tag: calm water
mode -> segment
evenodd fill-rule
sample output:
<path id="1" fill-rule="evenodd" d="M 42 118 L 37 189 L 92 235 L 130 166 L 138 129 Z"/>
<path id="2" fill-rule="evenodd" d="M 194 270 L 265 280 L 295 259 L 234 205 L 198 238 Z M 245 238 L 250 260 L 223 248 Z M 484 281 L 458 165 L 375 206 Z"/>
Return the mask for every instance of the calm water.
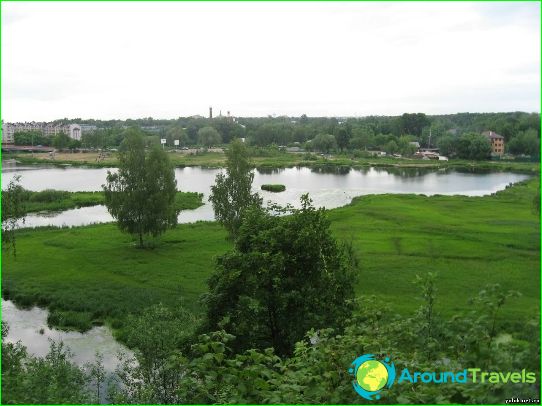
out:
<path id="1" fill-rule="evenodd" d="M 84 334 L 77 332 L 66 332 L 48 328 L 47 323 L 48 311 L 37 307 L 27 310 L 18 309 L 12 302 L 2 299 L 2 321 L 7 322 L 9 326 L 9 331 L 5 341 L 14 343 L 20 340 L 30 354 L 42 357 L 48 353 L 51 339 L 57 342 L 62 341 L 71 351 L 73 355 L 72 359 L 76 364 L 81 365 L 94 361 L 96 352 L 102 353 L 103 357 L 104 368 L 110 372 L 114 371 L 120 361 L 117 356 L 120 351 L 131 355 L 129 350 L 114 339 L 109 329 L 103 326 L 94 327 Z M 43 334 L 40 334 L 40 329 L 43 329 Z"/>
<path id="2" fill-rule="evenodd" d="M 284 205 L 288 203 L 297 205 L 302 194 L 309 193 L 315 205 L 333 208 L 348 204 L 353 197 L 369 194 L 396 193 L 412 193 L 429 195 L 438 194 L 478 196 L 489 194 L 504 189 L 506 185 L 526 179 L 528 175 L 502 172 L 478 174 L 453 171 L 412 169 L 370 168 L 360 170 L 346 169 L 316 170 L 308 168 L 289 168 L 277 170 L 261 171 L 255 170 L 253 191 L 258 191 L 265 201 L 271 201 Z M 108 169 L 104 168 L 64 168 L 25 166 L 3 166 L 2 188 L 6 187 L 10 180 L 16 175 L 21 175 L 21 183 L 26 189 L 40 191 L 48 188 L 72 191 L 91 191 L 100 190 L 105 181 Z M 179 216 L 179 223 L 193 222 L 200 220 L 213 220 L 213 209 L 207 202 L 208 196 L 216 175 L 220 169 L 191 168 L 175 169 L 176 178 L 179 190 L 203 193 L 205 205 L 195 210 L 183 211 Z M 27 215 L 25 227 L 48 225 L 63 226 L 72 226 L 112 221 L 104 206 L 94 206 L 56 213 Z M 286 191 L 281 193 L 273 193 L 260 190 L 260 186 L 266 183 L 277 183 L 286 185 Z"/>

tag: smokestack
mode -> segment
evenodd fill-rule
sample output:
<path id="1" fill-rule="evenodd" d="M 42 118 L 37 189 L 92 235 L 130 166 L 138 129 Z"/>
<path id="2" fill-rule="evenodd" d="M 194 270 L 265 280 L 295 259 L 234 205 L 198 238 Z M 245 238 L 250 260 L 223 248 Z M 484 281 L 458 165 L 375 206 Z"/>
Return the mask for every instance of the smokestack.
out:
<path id="1" fill-rule="evenodd" d="M 209 118 L 212 119 L 213 118 L 212 111 L 212 107 L 209 107 Z"/>

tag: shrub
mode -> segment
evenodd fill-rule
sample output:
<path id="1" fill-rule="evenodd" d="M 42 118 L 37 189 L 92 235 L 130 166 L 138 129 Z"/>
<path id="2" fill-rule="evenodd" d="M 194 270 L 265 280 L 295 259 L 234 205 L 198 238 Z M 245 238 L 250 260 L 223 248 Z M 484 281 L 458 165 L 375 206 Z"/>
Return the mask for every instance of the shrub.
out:
<path id="1" fill-rule="evenodd" d="M 286 190 L 286 189 L 285 185 L 279 184 L 265 184 L 261 186 L 261 189 L 264 190 L 272 192 L 282 192 Z"/>

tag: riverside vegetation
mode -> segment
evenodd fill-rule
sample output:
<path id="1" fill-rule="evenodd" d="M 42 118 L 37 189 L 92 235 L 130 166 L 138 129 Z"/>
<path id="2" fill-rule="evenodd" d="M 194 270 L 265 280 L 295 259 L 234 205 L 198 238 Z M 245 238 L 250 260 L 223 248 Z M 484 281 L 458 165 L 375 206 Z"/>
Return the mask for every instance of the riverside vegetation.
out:
<path id="1" fill-rule="evenodd" d="M 21 189 L 21 207 L 24 214 L 45 211 L 62 211 L 71 209 L 105 204 L 105 197 L 103 191 L 85 192 L 74 192 L 49 189 L 41 191 L 32 191 Z M 188 210 L 195 209 L 203 205 L 202 199 L 204 195 L 194 192 L 185 192 L 177 191 L 175 199 L 175 205 L 178 210 Z M 9 197 L 8 191 L 2 191 L 2 201 L 7 201 Z"/>
<path id="2" fill-rule="evenodd" d="M 521 292 L 522 296 L 511 303 L 503 312 L 503 320 L 511 324 L 532 314 L 538 308 L 539 288 L 539 221 L 532 204 L 537 194 L 538 177 L 485 197 L 394 195 L 372 195 L 355 198 L 350 205 L 328 211 L 334 235 L 341 240 L 350 241 L 355 252 L 361 259 L 359 281 L 355 287 L 358 296 L 376 294 L 385 301 L 394 312 L 406 314 L 416 307 L 415 295 L 410 283 L 415 274 L 425 270 L 438 272 L 440 276 L 442 312 L 449 314 L 469 310 L 468 300 L 487 282 L 499 283 Z M 113 223 L 61 229 L 49 227 L 18 231 L 18 254 L 17 261 L 4 261 L 2 267 L 2 296 L 22 306 L 40 305 L 48 307 L 53 312 L 70 312 L 63 322 L 84 332 L 94 323 L 108 323 L 120 329 L 126 316 L 151 303 L 162 303 L 172 307 L 181 300 L 190 311 L 201 312 L 198 297 L 207 290 L 205 282 L 212 272 L 215 257 L 232 247 L 224 230 L 214 221 L 179 225 L 160 238 L 159 246 L 153 250 L 133 250 L 132 239 L 117 232 Z"/>
<path id="3" fill-rule="evenodd" d="M 134 238 L 119 233 L 112 224 L 67 229 L 21 230 L 17 237 L 19 257 L 3 264 L 3 296 L 25 306 L 37 303 L 50 309 L 49 323 L 60 327 L 87 330 L 92 324 L 109 323 L 118 338 L 135 350 L 135 359 L 126 358 L 113 378 L 106 398 L 115 403 L 357 403 L 361 400 L 354 392 L 346 369 L 359 353 L 389 354 L 397 364 L 420 370 L 454 370 L 472 367 L 505 371 L 526 369 L 539 375 L 539 307 L 540 225 L 535 200 L 539 193 L 538 177 L 486 197 L 391 195 L 364 196 L 337 210 L 316 210 L 306 195 L 299 210 L 274 206 L 264 209 L 255 204 L 243 206 L 239 225 L 227 233 L 215 222 L 182 225 L 158 238 L 152 249 L 134 250 Z M 66 352 L 54 344 L 47 358 L 27 357 L 21 344 L 3 344 L 3 393 L 9 393 L 9 402 L 78 403 L 100 398 L 98 391 L 105 379 L 99 358 L 94 365 L 79 369 L 68 362 Z M 489 403 L 515 396 L 538 397 L 538 385 L 457 385 L 434 386 L 430 385 L 394 386 L 380 402 L 415 403 Z M 58 385 L 66 380 L 74 387 L 68 392 Z M 50 370 L 56 364 L 64 366 L 56 372 Z M 241 147 L 238 158 L 247 153 Z"/>

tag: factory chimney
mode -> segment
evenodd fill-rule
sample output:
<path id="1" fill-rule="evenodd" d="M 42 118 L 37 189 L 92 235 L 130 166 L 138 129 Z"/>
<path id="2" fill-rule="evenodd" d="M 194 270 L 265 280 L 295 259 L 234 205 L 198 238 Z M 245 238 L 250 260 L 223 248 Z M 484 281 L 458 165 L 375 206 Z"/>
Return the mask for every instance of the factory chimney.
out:
<path id="1" fill-rule="evenodd" d="M 212 111 L 212 107 L 209 107 L 209 118 L 212 119 L 213 118 Z"/>

